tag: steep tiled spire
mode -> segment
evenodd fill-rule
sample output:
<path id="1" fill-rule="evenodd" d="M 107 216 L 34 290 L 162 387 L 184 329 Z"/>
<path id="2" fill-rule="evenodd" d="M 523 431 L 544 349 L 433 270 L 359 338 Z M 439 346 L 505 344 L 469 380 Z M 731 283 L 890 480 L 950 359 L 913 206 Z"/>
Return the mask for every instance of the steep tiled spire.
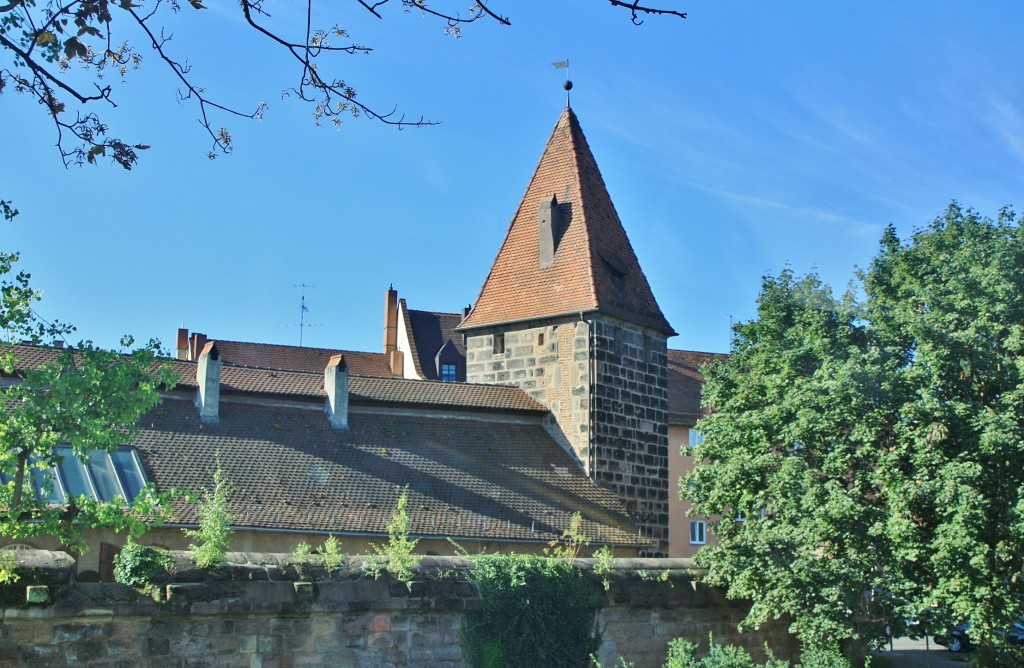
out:
<path id="1" fill-rule="evenodd" d="M 459 329 L 464 329 L 571 314 L 598 311 L 671 335 L 675 334 L 657 304 L 617 214 L 575 114 L 567 107 L 556 125 L 474 307 Z M 551 241 L 541 248 L 546 216 Z M 553 260 L 549 245 L 554 247 Z"/>

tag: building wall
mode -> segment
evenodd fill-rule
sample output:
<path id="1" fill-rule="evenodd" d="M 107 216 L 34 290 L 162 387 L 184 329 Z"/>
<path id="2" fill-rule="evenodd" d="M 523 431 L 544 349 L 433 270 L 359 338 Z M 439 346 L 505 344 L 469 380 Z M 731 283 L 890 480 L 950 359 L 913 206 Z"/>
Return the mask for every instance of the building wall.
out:
<path id="1" fill-rule="evenodd" d="M 574 453 L 583 470 L 597 482 L 615 491 L 652 545 L 649 556 L 667 556 L 669 513 L 666 339 L 661 334 L 600 315 L 592 318 L 542 322 L 472 335 L 467 338 L 467 382 L 516 385 L 547 406 L 553 414 L 563 446 Z M 503 352 L 495 342 L 498 336 L 504 336 Z"/>
<path id="2" fill-rule="evenodd" d="M 47 602 L 37 605 L 0 603 L 0 668 L 76 665 L 97 668 L 192 666 L 240 668 L 280 666 L 417 667 L 455 668 L 463 665 L 461 638 L 463 613 L 478 603 L 479 591 L 471 579 L 472 562 L 464 559 L 425 559 L 411 584 L 369 577 L 356 565 L 327 572 L 289 561 L 282 555 L 233 555 L 233 564 L 218 570 L 216 582 L 199 571 L 179 571 L 173 582 L 159 587 L 153 597 L 118 584 L 75 584 L 72 561 L 64 554 L 33 553 L 19 570 L 23 582 L 46 587 Z M 620 655 L 639 668 L 662 666 L 670 639 L 683 636 L 706 647 L 709 632 L 720 643 L 740 644 L 762 658 L 766 641 L 780 658 L 793 658 L 797 647 L 783 624 L 765 624 L 755 632 L 739 633 L 736 627 L 749 608 L 746 603 L 726 600 L 721 591 L 702 585 L 692 577 L 687 560 L 641 560 L 614 568 L 606 590 L 595 576 L 593 582 L 603 640 L 596 656 L 605 665 L 617 665 Z M 642 577 L 644 572 L 668 572 L 665 580 Z"/>
<path id="3" fill-rule="evenodd" d="M 467 382 L 476 383 L 516 385 L 550 409 L 556 424 L 549 430 L 566 449 L 575 455 L 584 471 L 590 474 L 588 454 L 589 438 L 589 325 L 586 321 L 545 321 L 533 326 L 469 336 L 467 340 Z M 495 339 L 504 336 L 504 352 L 495 352 Z"/>
<path id="4" fill-rule="evenodd" d="M 597 482 L 616 491 L 647 538 L 655 545 L 648 556 L 664 556 L 668 555 L 669 533 L 668 411 L 666 340 L 663 335 L 610 319 L 594 319 L 594 356 L 595 366 L 592 437 Z"/>
<path id="5" fill-rule="evenodd" d="M 718 521 L 718 517 L 697 516 L 689 517 L 688 513 L 692 505 L 689 501 L 681 499 L 679 495 L 680 490 L 679 479 L 693 469 L 695 462 L 689 452 L 690 434 L 694 427 L 688 425 L 672 424 L 669 428 L 669 441 L 670 525 L 669 529 L 670 541 L 669 557 L 691 558 L 706 544 L 713 544 L 718 541 L 711 529 L 712 521 Z M 691 541 L 691 522 L 704 522 L 705 530 L 705 544 L 696 543 Z"/>

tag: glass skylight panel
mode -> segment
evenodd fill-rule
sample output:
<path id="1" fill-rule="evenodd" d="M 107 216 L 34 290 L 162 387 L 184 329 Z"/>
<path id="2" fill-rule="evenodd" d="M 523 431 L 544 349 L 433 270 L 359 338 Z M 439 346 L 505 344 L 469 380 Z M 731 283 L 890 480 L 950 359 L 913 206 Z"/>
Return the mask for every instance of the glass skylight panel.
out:
<path id="1" fill-rule="evenodd" d="M 36 498 L 51 504 L 65 504 L 68 497 L 75 498 L 84 495 L 90 499 L 107 502 L 121 496 L 132 502 L 147 483 L 135 448 L 124 446 L 110 453 L 100 450 L 91 452 L 87 463 L 76 456 L 70 446 L 58 446 L 55 453 L 64 459 L 55 469 L 50 467 L 42 468 L 30 467 L 30 479 Z M 0 471 L 0 484 L 8 484 L 14 477 Z"/>
<path id="2" fill-rule="evenodd" d="M 36 498 L 48 503 L 59 504 L 64 502 L 65 496 L 59 482 L 54 476 L 54 470 L 49 467 L 41 469 L 34 465 L 37 460 L 34 456 L 30 461 L 28 472 L 30 481 Z M 14 480 L 13 476 L 0 472 L 0 485 L 5 485 Z"/>
<path id="3" fill-rule="evenodd" d="M 134 449 L 123 447 L 110 454 L 115 470 L 124 490 L 127 499 L 132 502 L 137 496 L 146 483 L 139 460 Z"/>
<path id="4" fill-rule="evenodd" d="M 59 455 L 63 457 L 63 461 L 57 466 L 65 489 L 73 499 L 83 495 L 93 499 L 97 498 L 95 490 L 90 481 L 90 477 L 86 468 L 80 459 L 75 456 L 69 446 L 58 446 L 57 451 Z"/>
<path id="5" fill-rule="evenodd" d="M 90 453 L 87 467 L 100 500 L 105 502 L 110 501 L 120 496 L 125 497 L 110 457 L 105 451 L 98 450 Z"/>
<path id="6" fill-rule="evenodd" d="M 31 470 L 31 478 L 36 498 L 47 503 L 58 504 L 63 504 L 65 501 L 65 496 L 59 482 L 54 474 L 54 471 L 50 466 L 43 469 L 33 466 Z"/>

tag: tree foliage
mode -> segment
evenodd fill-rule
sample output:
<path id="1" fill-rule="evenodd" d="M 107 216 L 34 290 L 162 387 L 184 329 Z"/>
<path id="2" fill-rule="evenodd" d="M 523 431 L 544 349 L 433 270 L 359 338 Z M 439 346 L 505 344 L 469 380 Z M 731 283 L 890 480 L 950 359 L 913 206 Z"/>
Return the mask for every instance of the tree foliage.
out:
<path id="1" fill-rule="evenodd" d="M 994 222 L 953 204 L 937 219 L 902 242 L 891 227 L 884 233 L 879 254 L 847 294 L 837 299 L 815 274 L 798 278 L 788 271 L 764 280 L 756 319 L 734 327 L 733 350 L 728 360 L 708 368 L 703 400 L 715 411 L 697 425 L 706 438 L 693 455 L 700 463 L 681 485 L 697 513 L 725 517 L 714 526 L 720 541 L 697 555 L 711 582 L 727 586 L 730 596 L 753 599 L 752 624 L 788 614 L 803 641 L 818 645 L 880 638 L 884 620 L 902 619 L 926 610 L 940 625 L 970 619 L 975 635 L 990 640 L 1021 613 L 1024 524 L 1024 248 L 1024 234 L 1012 210 L 1003 210 Z"/>
<path id="2" fill-rule="evenodd" d="M 231 133 L 217 121 L 221 116 L 261 119 L 267 105 L 261 102 L 246 110 L 221 102 L 196 79 L 183 50 L 173 48 L 172 37 L 165 29 L 170 14 L 183 10 L 181 0 L 0 0 L 0 45 L 6 56 L 6 67 L 0 67 L 0 93 L 10 88 L 33 99 L 53 121 L 64 164 L 94 163 L 103 156 L 130 170 L 147 145 L 110 135 L 110 129 L 95 109 L 99 105 L 117 105 L 108 76 L 124 77 L 141 66 L 147 54 L 168 69 L 178 84 L 178 98 L 196 105 L 200 123 L 211 139 L 210 158 L 232 150 Z M 372 48 L 353 42 L 343 25 L 316 26 L 322 8 L 313 0 L 305 0 L 303 26 L 294 34 L 287 18 L 273 18 L 269 0 L 240 0 L 236 9 L 254 37 L 272 44 L 282 58 L 294 65 L 295 83 L 282 94 L 312 105 L 315 120 L 340 124 L 343 116 L 367 116 L 397 127 L 430 124 L 425 118 L 409 119 L 394 108 L 380 108 L 359 100 L 356 89 L 341 75 L 335 56 L 371 52 Z M 510 26 L 511 20 L 491 8 L 497 2 L 474 2 L 462 13 L 445 0 L 355 0 L 346 6 L 382 19 L 391 7 L 437 19 L 446 34 L 459 37 L 463 27 L 482 19 Z M 644 15 L 671 15 L 684 19 L 686 14 L 670 7 L 647 6 L 623 0 L 609 0 L 610 4 L 628 11 L 636 25 Z M 188 0 L 186 11 L 205 10 L 202 0 Z M 331 6 L 325 11 L 340 14 L 341 10 Z"/>
<path id="3" fill-rule="evenodd" d="M 154 341 L 127 353 L 134 343 L 129 336 L 121 340 L 123 351 L 101 350 L 87 341 L 71 346 L 65 341 L 75 328 L 41 318 L 33 307 L 41 295 L 30 285 L 28 272 L 13 273 L 18 254 L 0 252 L 0 324 L 3 340 L 0 349 L 0 367 L 7 379 L 0 390 L 4 411 L 0 415 L 0 469 L 7 483 L 0 483 L 0 535 L 15 540 L 42 535 L 54 536 L 70 549 L 82 549 L 82 531 L 88 527 L 106 526 L 138 536 L 148 523 L 163 517 L 161 498 L 151 487 L 144 488 L 130 507 L 124 499 L 104 503 L 82 496 L 56 505 L 46 500 L 54 484 L 52 472 L 61 459 L 56 446 L 69 445 L 74 455 L 86 462 L 93 451 L 111 451 L 133 440 L 139 417 L 159 401 L 158 387 L 174 385 L 170 369 L 155 360 L 160 346 Z M 62 348 L 50 348 L 52 360 L 40 365 L 21 364 L 17 356 L 26 349 L 10 345 L 23 342 L 48 345 L 60 343 Z M 7 202 L 4 207 L 8 220 L 16 213 Z"/>

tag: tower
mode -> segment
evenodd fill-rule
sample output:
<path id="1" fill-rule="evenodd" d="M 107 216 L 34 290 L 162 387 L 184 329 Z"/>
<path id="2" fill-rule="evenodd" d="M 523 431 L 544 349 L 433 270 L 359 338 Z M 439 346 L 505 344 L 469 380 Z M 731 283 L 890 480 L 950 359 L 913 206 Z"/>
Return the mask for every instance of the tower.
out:
<path id="1" fill-rule="evenodd" d="M 459 328 L 466 336 L 468 382 L 515 384 L 549 407 L 553 421 L 548 427 L 592 479 L 616 492 L 650 541 L 652 556 L 666 553 L 668 535 L 667 338 L 676 334 L 659 308 L 622 225 L 573 110 L 566 108 L 556 125 L 473 308 Z"/>

